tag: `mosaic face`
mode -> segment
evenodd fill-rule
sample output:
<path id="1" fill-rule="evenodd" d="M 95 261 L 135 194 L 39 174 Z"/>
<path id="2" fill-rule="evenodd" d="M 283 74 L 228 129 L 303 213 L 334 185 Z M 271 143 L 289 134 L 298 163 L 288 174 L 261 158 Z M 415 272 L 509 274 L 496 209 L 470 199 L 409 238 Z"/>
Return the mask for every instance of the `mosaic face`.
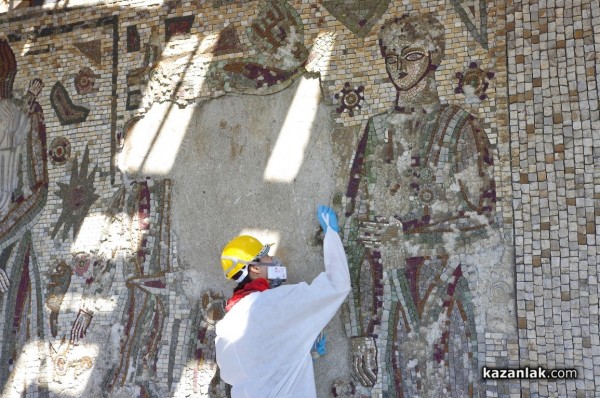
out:
<path id="1" fill-rule="evenodd" d="M 416 86 L 426 76 L 430 69 L 431 59 L 427 44 L 425 40 L 419 40 L 418 42 L 412 43 L 403 40 L 394 42 L 386 51 L 385 62 L 387 72 L 395 86 L 400 90 L 406 91 Z"/>
<path id="2" fill-rule="evenodd" d="M 405 16 L 390 21 L 382 27 L 379 37 L 380 50 L 385 60 L 387 73 L 398 90 L 407 91 L 417 86 L 429 73 L 434 71 L 443 58 L 445 48 L 444 35 L 444 28 L 433 15 L 415 15 L 409 16 Z"/>

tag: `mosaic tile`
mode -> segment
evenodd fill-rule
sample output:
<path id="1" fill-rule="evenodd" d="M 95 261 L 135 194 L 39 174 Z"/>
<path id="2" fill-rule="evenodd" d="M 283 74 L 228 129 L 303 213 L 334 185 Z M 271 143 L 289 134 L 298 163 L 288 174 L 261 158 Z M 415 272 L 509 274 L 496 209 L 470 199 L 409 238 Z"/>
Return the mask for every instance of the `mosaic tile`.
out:
<path id="1" fill-rule="evenodd" d="M 133 52 L 140 51 L 141 47 L 140 36 L 136 25 L 132 25 L 127 27 L 127 52 Z"/>
<path id="2" fill-rule="evenodd" d="M 69 141 L 66 137 L 56 137 L 51 143 L 48 150 L 48 155 L 51 161 L 56 165 L 63 165 L 70 159 L 71 151 L 71 145 Z"/>
<path id="3" fill-rule="evenodd" d="M 8 99 L 12 97 L 13 85 L 17 69 L 16 59 L 14 53 L 6 40 L 0 40 L 0 58 L 2 61 L 2 68 L 0 71 L 0 98 Z"/>
<path id="4" fill-rule="evenodd" d="M 365 86 L 351 87 L 350 83 L 346 82 L 344 86 L 340 92 L 333 97 L 339 100 L 339 106 L 336 110 L 336 112 L 341 113 L 347 111 L 350 117 L 354 116 L 355 110 L 359 111 L 362 106 L 362 102 L 364 101 L 363 91 Z"/>
<path id="5" fill-rule="evenodd" d="M 207 51 L 214 54 L 215 56 L 219 56 L 243 51 L 239 37 L 237 31 L 232 24 L 221 31 L 217 40 L 214 45 L 210 47 Z"/>
<path id="6" fill-rule="evenodd" d="M 194 22 L 194 17 L 192 14 L 191 16 L 177 17 L 171 18 L 165 20 L 165 40 L 168 41 L 174 36 L 178 35 L 182 35 L 190 33 L 192 26 Z"/>
<path id="7" fill-rule="evenodd" d="M 73 46 L 77 48 L 79 51 L 96 65 L 100 66 L 102 65 L 102 61 L 101 40 L 91 40 L 93 41 L 81 42 L 73 43 Z"/>
<path id="8" fill-rule="evenodd" d="M 95 83 L 96 76 L 93 71 L 89 68 L 83 68 L 77 75 L 75 78 L 75 87 L 78 94 L 87 94 L 98 91 L 98 87 L 94 85 Z"/>
<path id="9" fill-rule="evenodd" d="M 57 116 L 63 125 L 78 123 L 85 121 L 89 113 L 89 109 L 82 106 L 75 105 L 72 101 L 66 89 L 60 82 L 56 82 L 53 87 L 51 93 L 51 102 L 52 106 L 55 111 Z"/>
<path id="10" fill-rule="evenodd" d="M 50 357 L 37 351 L 30 363 L 31 374 L 51 374 L 49 378 L 34 375 L 26 394 L 46 398 L 57 384 L 76 397 L 75 384 L 84 384 L 88 374 L 106 387 L 125 373 L 123 364 L 110 364 L 119 372 L 108 374 L 106 357 L 75 352 L 89 340 L 106 342 L 108 326 L 126 327 L 130 321 L 147 320 L 161 331 L 122 332 L 124 352 L 115 355 L 131 366 L 130 379 L 114 384 L 112 395 L 132 391 L 141 396 L 206 395 L 224 397 L 230 392 L 211 365 L 210 326 L 203 303 L 198 304 L 193 322 L 186 318 L 192 306 L 165 299 L 162 290 L 178 291 L 179 284 L 168 282 L 178 266 L 170 224 L 169 189 L 159 181 L 125 187 L 114 160 L 132 118 L 142 116 L 153 102 L 173 101 L 182 107 L 230 93 L 268 94 L 286 89 L 300 76 L 319 76 L 323 100 L 331 111 L 337 191 L 344 192 L 340 205 L 348 218 L 364 218 L 347 224 L 345 240 L 352 269 L 353 291 L 343 317 L 348 336 L 369 336 L 380 353 L 361 367 L 377 375 L 367 388 L 349 374 L 326 389 L 339 396 L 379 397 L 415 388 L 428 392 L 445 385 L 447 396 L 595 396 L 600 363 L 598 347 L 597 227 L 598 217 L 594 139 L 598 125 L 595 30 L 593 21 L 600 13 L 591 1 L 559 3 L 406 0 L 310 4 L 299 1 L 163 1 L 113 1 L 98 7 L 20 9 L 0 16 L 0 28 L 7 39 L 0 47 L 0 97 L 22 106 L 28 103 L 28 82 L 37 77 L 47 82 L 61 81 L 69 92 L 76 93 L 70 79 L 86 67 L 94 70 L 96 93 L 86 96 L 87 120 L 66 126 L 50 109 L 49 87 L 35 102 L 27 160 L 0 222 L 0 268 L 8 280 L 0 323 L 0 383 L 10 380 L 29 331 L 57 349 Z M 379 24 L 402 15 L 431 12 L 444 27 L 444 58 L 432 62 L 439 106 L 413 124 L 388 135 L 387 113 L 398 113 L 401 121 L 421 108 L 416 93 L 404 93 L 396 110 L 397 88 L 378 45 Z M 112 260 L 74 274 L 61 303 L 56 265 L 71 258 L 72 233 L 64 241 L 50 237 L 64 210 L 60 196 L 46 194 L 49 183 L 68 181 L 69 169 L 54 163 L 68 161 L 54 139 L 64 137 L 76 154 L 88 147 L 99 171 L 93 185 L 99 196 L 88 213 L 110 214 L 100 245 Z M 435 220 L 435 203 L 453 203 L 454 177 L 428 166 L 423 155 L 408 160 L 396 183 L 393 162 L 408 144 L 429 146 L 440 168 L 482 166 L 491 183 L 454 199 L 482 209 L 455 223 L 441 223 L 439 232 L 421 232 Z M 488 381 L 469 389 L 474 363 L 515 367 L 527 364 L 579 368 L 578 381 Z M 117 311 L 96 311 L 80 344 L 66 350 L 80 307 L 64 307 L 70 293 L 91 299 L 95 291 L 99 297 L 117 296 Z M 439 339 L 423 350 L 414 369 L 406 366 L 412 351 L 400 349 L 407 324 L 411 329 L 439 333 Z M 469 366 L 448 365 L 438 382 L 430 382 L 422 363 L 437 359 Z M 355 90 L 362 84 L 360 108 L 342 108 L 345 83 Z M 500 309 L 510 308 L 517 334 L 494 331 L 512 322 L 487 311 L 492 302 Z M 169 33 L 165 22 L 197 15 L 193 23 Z M 418 132 L 432 140 L 399 141 L 407 132 Z M 479 131 L 470 142 L 460 140 L 465 126 Z M 492 249 L 497 244 L 514 250 L 514 260 Z M 152 285 L 127 286 L 126 279 L 143 277 Z M 486 89 L 467 99 L 471 80 Z M 201 347 L 204 363 L 182 352 Z M 449 310 L 448 325 L 427 324 Z M 440 300 L 438 312 L 427 309 L 426 292 L 430 300 Z M 470 64 L 476 62 L 480 79 L 469 79 Z M 412 254 L 380 247 L 390 241 Z M 462 73 L 464 93 L 456 93 L 457 73 Z M 381 217 L 382 207 L 406 221 Z M 441 259 L 448 254 L 451 266 L 440 272 Z M 110 276 L 121 273 L 127 277 L 110 283 Z M 484 225 L 469 231 L 474 217 Z M 406 258 L 425 259 L 407 265 Z M 502 262 L 488 273 L 492 261 Z M 468 183 L 482 180 L 474 173 Z M 189 367 L 182 356 L 195 359 Z M 25 393 L 16 383 L 15 395 Z M 377 189 L 382 195 L 368 198 Z M 460 265 L 461 277 L 453 274 Z"/>
<path id="11" fill-rule="evenodd" d="M 487 1 L 477 0 L 450 0 L 457 14 L 458 14 L 472 36 L 486 51 L 488 48 L 487 5 Z"/>
<path id="12" fill-rule="evenodd" d="M 355 153 L 347 192 L 351 203 L 366 201 L 367 214 L 353 213 L 352 207 L 345 209 L 351 218 L 370 221 L 355 221 L 356 232 L 350 232 L 348 246 L 360 245 L 380 251 L 385 274 L 396 275 L 389 281 L 385 278 L 379 281 L 393 295 L 383 297 L 383 314 L 358 314 L 355 318 L 367 316 L 385 316 L 387 307 L 394 312 L 387 329 L 375 335 L 380 365 L 376 379 L 362 380 L 364 386 L 373 386 L 373 393 L 381 388 L 384 394 L 409 396 L 417 394 L 436 395 L 443 390 L 447 392 L 463 374 L 469 375 L 464 380 L 472 380 L 477 371 L 476 336 L 469 290 L 465 283 L 461 284 L 464 293 L 460 301 L 455 301 L 454 293 L 462 275 L 461 266 L 452 258 L 452 274 L 444 285 L 439 282 L 446 265 L 436 272 L 431 272 L 434 263 L 446 264 L 449 258 L 444 254 L 443 244 L 422 245 L 438 234 L 463 229 L 466 241 L 477 241 L 476 230 L 486 228 L 489 222 L 473 224 L 472 220 L 462 219 L 468 210 L 452 200 L 443 184 L 449 183 L 451 174 L 442 170 L 455 162 L 466 168 L 475 167 L 471 178 L 480 178 L 483 183 L 467 195 L 478 193 L 480 199 L 471 200 L 463 194 L 462 199 L 471 204 L 478 203 L 477 213 L 492 219 L 493 204 L 496 200 L 494 183 L 491 173 L 492 158 L 487 138 L 472 116 L 458 108 L 439 106 L 434 81 L 419 80 L 433 74 L 444 55 L 443 29 L 433 16 L 405 16 L 391 21 L 380 32 L 381 52 L 386 61 L 388 73 L 397 90 L 396 105 L 393 111 L 370 119 Z M 425 327 L 439 328 L 435 321 L 445 312 L 455 323 L 449 323 L 439 331 L 441 338 L 429 349 L 412 339 L 410 333 L 422 334 Z M 427 48 L 420 53 L 429 58 L 420 66 L 421 56 L 399 60 L 403 48 L 424 41 Z M 459 209 L 457 214 L 447 216 L 454 228 L 444 220 L 438 227 L 429 206 L 436 208 Z M 436 374 L 436 383 L 407 363 L 419 363 L 419 368 L 432 369 L 431 361 L 444 364 Z M 464 391 L 455 388 L 453 394 L 460 396 L 467 391 L 484 391 L 482 384 L 464 386 Z M 471 146 L 460 143 L 457 135 L 451 131 L 469 131 Z M 449 352 L 468 353 L 473 362 L 445 357 Z M 444 302 L 443 306 L 432 311 L 425 311 L 431 300 Z M 425 258 L 429 259 L 427 276 L 418 273 Z M 368 184 L 360 197 L 354 196 L 360 183 Z M 411 257 L 412 245 L 426 256 Z M 351 268 L 358 267 L 362 260 L 350 257 Z M 430 294 L 445 291 L 448 296 L 433 299 Z M 403 249 L 398 231 L 403 231 L 407 244 Z M 462 347 L 448 347 L 449 340 L 455 344 L 461 340 Z M 410 354 L 410 347 L 420 347 L 418 352 Z M 359 310 L 350 302 L 350 312 Z M 441 200 L 447 205 L 432 205 Z M 436 282 L 428 286 L 429 277 Z M 397 273 L 396 269 L 405 270 L 405 274 Z M 446 383 L 439 379 L 445 373 Z M 405 207 L 400 198 L 407 198 Z M 424 209 L 420 214 L 417 205 Z M 479 144 L 472 145 L 472 138 Z M 435 147 L 435 153 L 427 153 Z"/>
<path id="13" fill-rule="evenodd" d="M 46 305 L 51 311 L 49 320 L 50 322 L 51 333 L 53 337 L 57 337 L 57 323 L 61 305 L 64 299 L 64 296 L 69 289 L 72 272 L 71 268 L 63 261 L 58 264 L 50 277 L 50 280 L 48 284 L 48 293 L 46 297 Z"/>
<path id="14" fill-rule="evenodd" d="M 364 37 L 369 34 L 374 25 L 381 16 L 386 10 L 390 1 L 386 0 L 370 1 L 366 2 L 362 1 L 349 1 L 327 0 L 323 2 L 323 7 L 325 8 L 347 28 L 359 37 Z"/>
<path id="15" fill-rule="evenodd" d="M 88 169 L 90 161 L 89 156 L 89 148 L 87 145 L 80 165 L 76 155 L 74 159 L 71 171 L 70 180 L 68 184 L 57 182 L 59 190 L 54 193 L 62 200 L 63 206 L 63 210 L 52 231 L 51 237 L 54 238 L 62 227 L 62 233 L 61 237 L 64 241 L 71 230 L 73 238 L 78 234 L 82 224 L 91 206 L 101 196 L 95 193 L 96 189 L 94 185 L 97 169 L 96 165 L 88 175 Z"/>
<path id="16" fill-rule="evenodd" d="M 485 93 L 489 87 L 489 80 L 494 77 L 494 72 L 486 72 L 478 67 L 477 63 L 473 62 L 469 64 L 469 69 L 463 73 L 464 72 L 457 72 L 456 77 L 459 81 L 455 92 L 464 94 L 468 99 L 472 99 L 476 98 L 480 100 L 484 100 L 488 97 Z"/>

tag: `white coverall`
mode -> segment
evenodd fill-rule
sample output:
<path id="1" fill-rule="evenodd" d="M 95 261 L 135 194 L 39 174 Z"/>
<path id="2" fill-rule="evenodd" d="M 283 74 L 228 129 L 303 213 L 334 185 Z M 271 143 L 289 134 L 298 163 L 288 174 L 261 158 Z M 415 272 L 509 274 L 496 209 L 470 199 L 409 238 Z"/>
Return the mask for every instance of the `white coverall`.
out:
<path id="1" fill-rule="evenodd" d="M 216 326 L 216 357 L 222 379 L 232 386 L 231 398 L 259 398 L 282 397 L 310 398 L 316 396 L 312 358 L 310 351 L 315 339 L 331 319 L 343 302 L 351 288 L 347 260 L 341 240 L 336 232 L 328 227 L 324 240 L 324 261 L 326 270 L 317 276 L 309 286 L 306 282 L 288 285 L 249 294 L 237 303 Z"/>

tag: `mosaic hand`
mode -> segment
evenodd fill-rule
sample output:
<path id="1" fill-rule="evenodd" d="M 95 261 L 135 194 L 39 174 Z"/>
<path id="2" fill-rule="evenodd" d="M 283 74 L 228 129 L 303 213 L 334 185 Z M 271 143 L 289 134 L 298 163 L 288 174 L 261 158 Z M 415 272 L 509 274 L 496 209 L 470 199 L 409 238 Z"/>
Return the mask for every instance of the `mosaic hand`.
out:
<path id="1" fill-rule="evenodd" d="M 28 89 L 26 96 L 28 106 L 30 111 L 33 111 L 33 105 L 35 101 L 35 100 L 40 93 L 43 87 L 43 83 L 41 79 L 36 78 L 30 81 Z"/>
<path id="2" fill-rule="evenodd" d="M 353 369 L 355 377 L 359 380 L 362 385 L 366 387 L 373 387 L 377 378 L 377 351 L 374 339 L 368 336 L 363 336 L 361 337 L 355 337 L 351 339 L 352 361 Z"/>
<path id="3" fill-rule="evenodd" d="M 43 83 L 41 79 L 36 78 L 36 79 L 31 80 L 30 84 L 29 85 L 28 92 L 32 94 L 35 97 L 37 97 L 41 91 L 43 87 Z"/>
<path id="4" fill-rule="evenodd" d="M 79 344 L 79 340 L 85 337 L 86 332 L 91 322 L 92 318 L 91 314 L 82 310 L 81 309 L 74 324 L 71 331 L 71 343 L 75 345 Z"/>
<path id="5" fill-rule="evenodd" d="M 360 222 L 358 240 L 363 243 L 364 246 L 368 248 L 375 249 L 386 243 L 398 243 L 401 225 L 399 221 L 395 220 L 390 221 L 384 220 L 382 221 L 366 221 Z"/>

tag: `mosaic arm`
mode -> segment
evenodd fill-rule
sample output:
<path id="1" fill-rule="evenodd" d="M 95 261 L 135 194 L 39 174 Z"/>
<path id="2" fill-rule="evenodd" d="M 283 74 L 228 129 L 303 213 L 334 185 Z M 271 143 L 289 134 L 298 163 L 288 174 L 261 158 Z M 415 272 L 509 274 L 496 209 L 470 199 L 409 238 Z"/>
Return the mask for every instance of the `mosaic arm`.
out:
<path id="1" fill-rule="evenodd" d="M 369 147 L 368 143 L 370 133 L 372 136 L 373 123 L 369 121 L 359 142 L 351 167 L 350 178 L 346 195 L 347 199 L 346 214 L 346 236 L 345 243 L 351 277 L 351 291 L 344 307 L 349 319 L 346 325 L 346 333 L 351 340 L 352 364 L 355 377 L 365 386 L 373 386 L 376 380 L 377 373 L 375 339 L 368 333 L 369 325 L 377 324 L 378 316 L 377 307 L 366 311 L 362 303 L 367 302 L 375 303 L 373 286 L 364 290 L 365 285 L 371 284 L 362 280 L 370 270 L 364 270 L 363 265 L 369 254 L 369 249 L 375 249 L 374 243 L 369 234 L 365 234 L 364 226 L 369 217 L 368 189 L 369 179 L 366 172 L 370 166 Z"/>
<path id="2" fill-rule="evenodd" d="M 475 118 L 470 118 L 464 129 L 456 146 L 462 146 L 462 153 L 471 154 L 468 157 L 462 156 L 455 159 L 456 178 L 461 190 L 461 194 L 467 205 L 470 211 L 475 212 L 479 215 L 483 215 L 489 218 L 493 215 L 496 199 L 496 194 L 495 183 L 493 173 L 493 156 L 491 146 L 487 136 L 484 130 Z"/>
<path id="3" fill-rule="evenodd" d="M 493 157 L 490 144 L 485 132 L 477 120 L 472 116 L 463 111 L 464 119 L 454 131 L 447 131 L 446 134 L 452 134 L 455 140 L 451 151 L 455 154 L 451 159 L 451 171 L 453 183 L 449 190 L 457 198 L 449 211 L 430 214 L 422 219 L 403 221 L 403 229 L 405 235 L 442 232 L 442 233 L 459 231 L 463 233 L 483 229 L 492 222 L 496 197 L 495 184 L 493 176 Z"/>

